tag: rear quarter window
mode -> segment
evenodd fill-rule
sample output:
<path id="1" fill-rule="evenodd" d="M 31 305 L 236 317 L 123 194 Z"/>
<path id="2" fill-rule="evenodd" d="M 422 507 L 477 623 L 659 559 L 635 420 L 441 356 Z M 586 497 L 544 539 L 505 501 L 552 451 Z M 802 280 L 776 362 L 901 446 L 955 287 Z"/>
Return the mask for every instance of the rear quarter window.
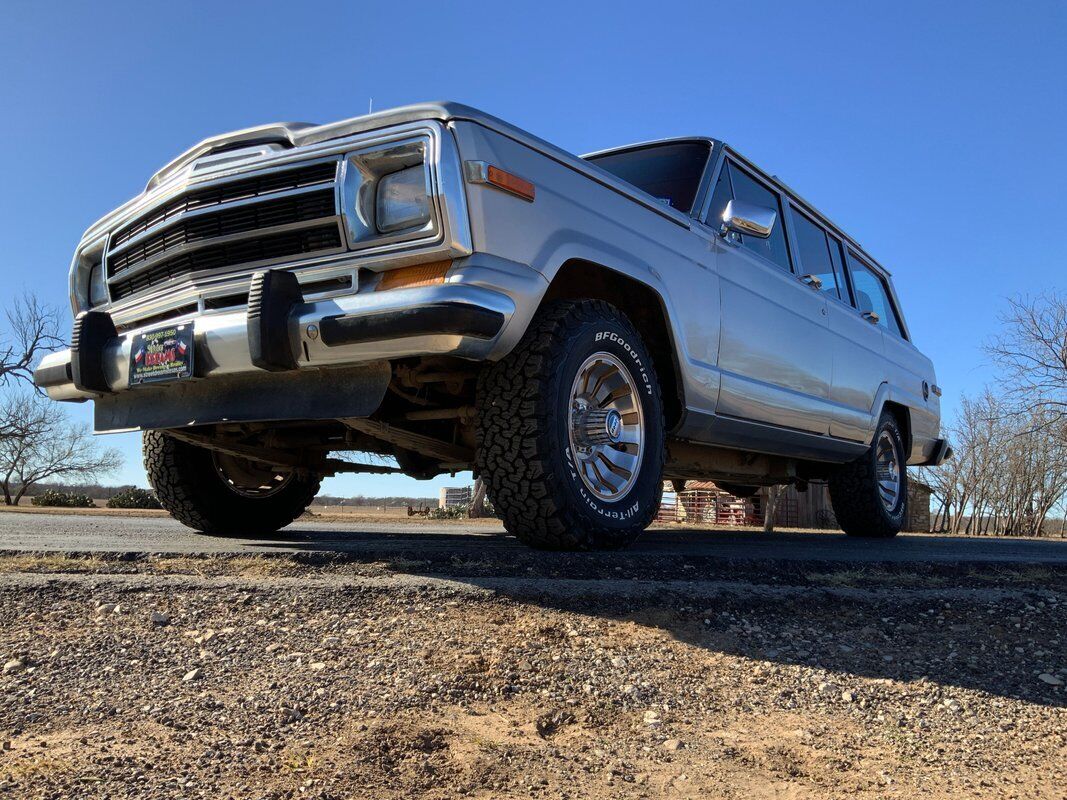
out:
<path id="1" fill-rule="evenodd" d="M 893 304 L 885 279 L 876 273 L 854 254 L 849 249 L 848 262 L 856 306 L 860 312 L 872 312 L 878 315 L 878 325 L 904 339 L 903 327 L 896 309 Z"/>

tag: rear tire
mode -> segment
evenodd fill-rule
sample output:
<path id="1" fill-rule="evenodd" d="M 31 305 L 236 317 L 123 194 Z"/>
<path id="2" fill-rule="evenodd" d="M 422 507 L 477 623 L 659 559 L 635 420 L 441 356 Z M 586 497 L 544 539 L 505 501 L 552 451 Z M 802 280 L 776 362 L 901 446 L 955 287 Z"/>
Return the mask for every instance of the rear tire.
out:
<path id="1" fill-rule="evenodd" d="M 866 538 L 891 538 L 904 528 L 907 517 L 907 498 L 908 480 L 903 436 L 896 418 L 889 412 L 882 413 L 870 450 L 859 459 L 839 467 L 830 475 L 829 484 L 831 503 L 838 523 L 844 532 L 851 536 Z"/>
<path id="2" fill-rule="evenodd" d="M 532 547 L 551 550 L 617 549 L 631 543 L 655 517 L 661 500 L 664 451 L 664 424 L 660 389 L 650 356 L 639 335 L 624 314 L 603 301 L 557 301 L 538 312 L 522 340 L 510 354 L 481 373 L 478 388 L 479 407 L 477 464 L 493 503 L 508 532 Z"/>
<path id="3" fill-rule="evenodd" d="M 199 532 L 218 535 L 257 537 L 273 533 L 297 519 L 312 502 L 320 487 L 320 478 L 295 474 L 287 476 L 275 475 L 252 462 L 225 456 L 219 457 L 211 451 L 178 440 L 162 431 L 147 431 L 143 437 L 144 465 L 150 482 L 162 506 L 179 522 Z"/>

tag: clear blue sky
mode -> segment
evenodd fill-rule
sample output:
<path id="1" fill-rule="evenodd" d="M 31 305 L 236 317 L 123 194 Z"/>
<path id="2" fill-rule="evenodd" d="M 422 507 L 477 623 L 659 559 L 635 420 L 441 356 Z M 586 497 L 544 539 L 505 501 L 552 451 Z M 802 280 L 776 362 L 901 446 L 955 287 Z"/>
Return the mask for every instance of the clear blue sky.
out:
<path id="1" fill-rule="evenodd" d="M 1007 295 L 1067 286 L 1063 191 L 1067 178 L 1067 5 L 1059 0 L 1008 3 L 758 3 L 642 4 L 512 3 L 198 2 L 47 3 L 3 0 L 0 10 L 0 271 L 5 295 L 27 288 L 66 310 L 67 271 L 73 247 L 89 223 L 141 190 L 151 172 L 206 135 L 274 120 L 324 122 L 365 113 L 371 96 L 376 109 L 426 100 L 453 99 L 485 109 L 577 153 L 667 135 L 706 134 L 725 139 L 814 202 L 892 270 L 916 343 L 934 359 L 950 413 L 961 391 L 975 391 L 992 376 L 981 351 Z M 435 494 L 438 485 L 397 478 L 344 477 L 327 482 L 327 492 Z M 128 456 L 119 480 L 143 484 L 137 436 L 110 437 Z M 90 419 L 86 406 L 71 406 L 78 419 Z"/>

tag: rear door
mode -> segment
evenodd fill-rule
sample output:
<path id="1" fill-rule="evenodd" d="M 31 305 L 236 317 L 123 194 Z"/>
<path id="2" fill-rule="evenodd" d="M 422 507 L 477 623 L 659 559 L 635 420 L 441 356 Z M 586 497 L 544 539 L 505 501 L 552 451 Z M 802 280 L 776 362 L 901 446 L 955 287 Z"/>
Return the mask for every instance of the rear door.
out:
<path id="1" fill-rule="evenodd" d="M 844 265 L 844 252 L 840 241 L 804 210 L 790 203 L 790 219 L 799 261 L 798 270 L 809 286 L 819 291 L 826 300 L 827 322 L 830 338 L 829 355 L 832 366 L 831 374 L 829 435 L 856 441 L 864 441 L 870 415 L 862 408 L 874 398 L 869 393 L 872 379 L 876 390 L 878 385 L 877 373 L 884 358 L 882 337 L 853 308 Z"/>
<path id="2" fill-rule="evenodd" d="M 717 415 L 813 433 L 829 433 L 832 350 L 824 296 L 803 284 L 794 273 L 780 194 L 750 171 L 725 158 L 714 188 L 706 224 L 719 229 L 726 203 L 733 198 L 776 210 L 778 216 L 769 239 L 732 234 L 716 240 L 721 299 L 721 324 L 718 366 L 721 372 L 721 386 L 716 411 Z"/>
<path id="3" fill-rule="evenodd" d="M 847 261 L 849 282 L 848 304 L 830 308 L 830 327 L 834 337 L 833 353 L 834 361 L 831 397 L 835 404 L 831 426 L 831 435 L 865 443 L 872 432 L 872 411 L 877 393 L 887 378 L 885 333 L 892 325 L 899 331 L 899 323 L 885 288 L 884 279 L 861 257 L 849 247 L 834 239 L 837 250 Z"/>

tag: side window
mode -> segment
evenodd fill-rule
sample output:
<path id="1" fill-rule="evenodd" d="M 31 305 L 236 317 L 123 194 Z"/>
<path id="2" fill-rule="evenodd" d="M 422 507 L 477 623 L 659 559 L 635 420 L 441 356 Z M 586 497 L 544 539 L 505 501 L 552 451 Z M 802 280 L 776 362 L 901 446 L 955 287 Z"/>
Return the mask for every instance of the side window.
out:
<path id="1" fill-rule="evenodd" d="M 786 242 L 782 211 L 777 195 L 735 165 L 730 164 L 730 172 L 734 198 L 777 211 L 777 217 L 770 237 L 766 239 L 750 236 L 742 236 L 743 246 L 771 261 L 787 272 L 791 270 L 790 259 Z"/>
<path id="2" fill-rule="evenodd" d="M 798 272 L 815 276 L 821 281 L 821 291 L 835 297 L 842 298 L 842 284 L 839 257 L 836 264 L 832 254 L 831 241 L 824 230 L 803 214 L 791 207 L 790 212 L 795 233 L 800 261 Z"/>
<path id="3" fill-rule="evenodd" d="M 855 305 L 862 312 L 872 312 L 878 315 L 878 325 L 902 337 L 903 333 L 898 317 L 890 299 L 888 290 L 883 278 L 879 276 L 849 250 L 848 255 L 848 264 L 855 296 Z"/>

